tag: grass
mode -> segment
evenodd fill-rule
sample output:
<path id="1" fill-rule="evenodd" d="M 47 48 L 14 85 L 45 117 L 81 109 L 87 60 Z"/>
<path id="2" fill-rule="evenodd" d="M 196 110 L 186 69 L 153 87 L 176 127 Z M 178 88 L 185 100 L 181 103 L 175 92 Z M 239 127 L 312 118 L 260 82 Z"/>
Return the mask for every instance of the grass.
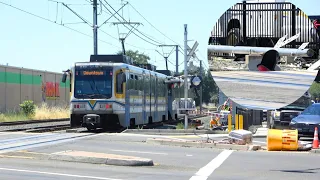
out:
<path id="1" fill-rule="evenodd" d="M 23 112 L 14 112 L 4 113 L 0 113 L 0 122 L 10 122 L 14 121 L 33 120 L 39 120 L 52 119 L 56 119 L 69 118 L 70 116 L 69 108 L 65 107 L 50 107 L 46 104 L 45 103 L 38 106 L 36 106 L 35 113 L 33 117 L 29 117 L 24 114 Z"/>
<path id="2" fill-rule="evenodd" d="M 176 125 L 176 129 L 184 129 L 184 123 L 179 123 Z M 197 127 L 194 125 L 188 125 L 188 129 L 194 129 Z"/>

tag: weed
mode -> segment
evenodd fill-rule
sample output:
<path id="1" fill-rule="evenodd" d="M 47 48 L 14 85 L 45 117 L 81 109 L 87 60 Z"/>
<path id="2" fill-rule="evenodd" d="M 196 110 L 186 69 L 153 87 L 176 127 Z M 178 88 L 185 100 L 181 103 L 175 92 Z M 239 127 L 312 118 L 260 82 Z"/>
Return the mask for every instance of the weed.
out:
<path id="1" fill-rule="evenodd" d="M 20 121 L 23 120 L 35 120 L 54 119 L 69 118 L 70 116 L 69 108 L 67 107 L 50 107 L 45 103 L 44 103 L 39 106 L 34 105 L 34 110 L 32 110 L 32 106 L 33 102 L 28 101 L 30 102 L 25 102 L 20 105 L 22 111 L 20 112 L 14 112 L 0 113 L 0 122 Z"/>

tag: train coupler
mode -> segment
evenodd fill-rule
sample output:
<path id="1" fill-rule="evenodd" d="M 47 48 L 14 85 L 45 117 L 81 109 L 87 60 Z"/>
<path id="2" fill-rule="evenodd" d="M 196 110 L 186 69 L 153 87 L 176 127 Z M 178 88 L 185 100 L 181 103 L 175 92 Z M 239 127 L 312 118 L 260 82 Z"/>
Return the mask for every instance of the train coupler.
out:
<path id="1" fill-rule="evenodd" d="M 88 114 L 83 116 L 83 121 L 82 126 L 85 127 L 89 127 L 94 128 L 100 126 L 101 122 L 100 120 L 100 116 L 96 114 Z"/>

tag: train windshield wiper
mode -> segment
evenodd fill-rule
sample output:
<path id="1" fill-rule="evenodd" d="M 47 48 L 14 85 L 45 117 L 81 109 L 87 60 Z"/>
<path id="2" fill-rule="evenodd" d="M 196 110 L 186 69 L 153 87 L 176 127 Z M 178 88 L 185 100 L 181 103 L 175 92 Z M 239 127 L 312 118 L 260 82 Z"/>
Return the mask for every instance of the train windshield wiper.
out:
<path id="1" fill-rule="evenodd" d="M 102 98 L 106 98 L 106 99 L 110 98 L 110 96 L 102 94 L 87 94 L 88 97 L 92 99 L 96 97 Z"/>

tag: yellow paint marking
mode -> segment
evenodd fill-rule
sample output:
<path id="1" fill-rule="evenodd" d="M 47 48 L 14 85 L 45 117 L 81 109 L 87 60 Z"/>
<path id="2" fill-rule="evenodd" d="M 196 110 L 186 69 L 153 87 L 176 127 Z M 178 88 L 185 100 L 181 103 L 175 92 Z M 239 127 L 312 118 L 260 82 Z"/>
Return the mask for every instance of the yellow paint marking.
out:
<path id="1" fill-rule="evenodd" d="M 94 106 L 94 105 L 96 102 L 96 100 L 89 100 L 90 105 L 93 106 Z"/>
<path id="2" fill-rule="evenodd" d="M 10 156 L 4 155 L 0 155 L 0 158 L 17 158 L 30 159 L 35 159 L 33 157 L 21 156 Z"/>

